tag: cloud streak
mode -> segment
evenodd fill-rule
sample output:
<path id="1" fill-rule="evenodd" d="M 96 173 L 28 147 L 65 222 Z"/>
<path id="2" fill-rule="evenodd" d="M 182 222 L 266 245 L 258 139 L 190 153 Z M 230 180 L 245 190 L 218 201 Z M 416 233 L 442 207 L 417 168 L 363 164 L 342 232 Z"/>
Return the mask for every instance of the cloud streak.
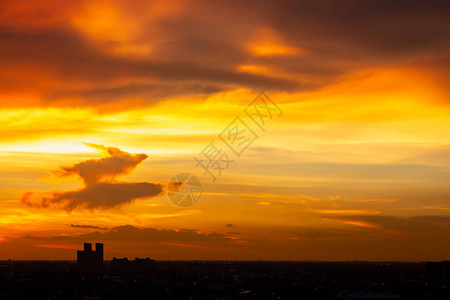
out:
<path id="1" fill-rule="evenodd" d="M 222 242 L 230 240 L 225 235 L 218 233 L 201 233 L 193 230 L 185 229 L 180 230 L 148 228 L 138 228 L 131 225 L 123 225 L 112 228 L 108 231 L 104 232 L 99 232 L 97 231 L 76 236 L 64 236 L 54 237 L 54 239 L 67 239 L 88 240 L 111 241 L 156 241 L 179 242 L 203 242 L 218 241 Z"/>
<path id="2" fill-rule="evenodd" d="M 91 229 L 95 229 L 106 230 L 109 228 L 103 227 L 102 227 L 94 225 L 75 224 L 71 224 L 68 226 L 75 228 Z"/>

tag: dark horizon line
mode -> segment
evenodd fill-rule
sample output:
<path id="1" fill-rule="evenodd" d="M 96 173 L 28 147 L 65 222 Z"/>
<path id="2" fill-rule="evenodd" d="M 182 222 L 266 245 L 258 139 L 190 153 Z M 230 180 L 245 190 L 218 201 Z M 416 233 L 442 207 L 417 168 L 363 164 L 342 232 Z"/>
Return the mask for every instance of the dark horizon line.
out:
<path id="1" fill-rule="evenodd" d="M 306 263 L 420 263 L 435 262 L 448 261 L 446 260 L 422 260 L 418 261 L 388 260 L 213 260 L 203 259 L 205 260 L 198 259 L 194 260 L 190 259 L 185 260 L 181 259 L 173 260 L 161 260 L 149 258 L 157 262 L 283 262 Z M 71 262 L 75 263 L 78 261 L 76 259 L 72 260 L 63 260 L 29 259 L 8 259 L 4 260 L 0 259 L 0 263 L 5 262 L 67 262 Z M 135 258 L 127 257 L 115 257 L 118 259 L 128 258 L 131 262 Z M 113 260 L 102 260 L 105 262 L 109 262 Z M 143 258 L 137 257 L 139 259 L 146 259 L 147 257 Z"/>

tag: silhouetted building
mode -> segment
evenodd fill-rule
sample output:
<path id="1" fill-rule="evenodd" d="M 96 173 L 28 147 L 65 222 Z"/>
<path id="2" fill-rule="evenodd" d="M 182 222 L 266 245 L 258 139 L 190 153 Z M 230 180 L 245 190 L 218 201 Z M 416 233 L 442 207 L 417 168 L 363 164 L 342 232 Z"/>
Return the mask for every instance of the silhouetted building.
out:
<path id="1" fill-rule="evenodd" d="M 103 268 L 103 244 L 99 243 L 96 243 L 96 248 L 93 252 L 91 243 L 84 243 L 84 250 L 77 250 L 77 264 L 79 268 L 86 270 L 95 270 Z"/>
<path id="2" fill-rule="evenodd" d="M 148 270 L 154 265 L 155 261 L 155 260 L 149 258 L 141 259 L 136 257 L 134 261 L 131 261 L 126 258 L 117 259 L 115 256 L 111 262 L 111 266 L 112 270 L 117 271 L 137 271 Z"/>
<path id="3" fill-rule="evenodd" d="M 437 287 L 441 287 L 450 284 L 450 261 L 442 261 L 440 262 L 428 262 L 427 265 L 427 278 L 430 285 Z"/>

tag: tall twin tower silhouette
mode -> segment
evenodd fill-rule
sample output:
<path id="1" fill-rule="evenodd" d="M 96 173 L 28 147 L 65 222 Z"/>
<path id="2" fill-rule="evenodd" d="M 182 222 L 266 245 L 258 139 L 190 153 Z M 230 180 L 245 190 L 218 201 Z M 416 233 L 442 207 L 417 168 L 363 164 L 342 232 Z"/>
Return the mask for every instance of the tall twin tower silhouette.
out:
<path id="1" fill-rule="evenodd" d="M 90 270 L 101 269 L 103 266 L 104 253 L 103 252 L 103 243 L 95 243 L 95 251 L 92 250 L 92 243 L 84 243 L 84 250 L 77 250 L 77 264 L 79 268 L 86 270 Z"/>

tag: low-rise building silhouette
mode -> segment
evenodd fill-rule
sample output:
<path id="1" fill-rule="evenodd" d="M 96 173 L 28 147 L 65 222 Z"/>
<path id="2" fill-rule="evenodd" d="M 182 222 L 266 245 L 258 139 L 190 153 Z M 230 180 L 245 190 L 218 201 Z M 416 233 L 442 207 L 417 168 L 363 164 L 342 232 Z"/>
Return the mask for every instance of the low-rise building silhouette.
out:
<path id="1" fill-rule="evenodd" d="M 134 261 L 130 260 L 127 259 L 129 258 L 117 258 L 115 256 L 111 262 L 111 266 L 112 270 L 117 271 L 137 271 L 148 270 L 154 266 L 155 262 L 155 260 L 148 258 L 143 259 L 139 258 L 136 257 Z"/>
<path id="2" fill-rule="evenodd" d="M 95 247 L 95 251 L 92 250 L 92 243 L 84 243 L 84 250 L 77 250 L 77 263 L 78 267 L 84 270 L 92 270 L 101 269 L 103 266 L 103 260 L 104 256 L 103 251 L 103 243 L 96 243 Z"/>

